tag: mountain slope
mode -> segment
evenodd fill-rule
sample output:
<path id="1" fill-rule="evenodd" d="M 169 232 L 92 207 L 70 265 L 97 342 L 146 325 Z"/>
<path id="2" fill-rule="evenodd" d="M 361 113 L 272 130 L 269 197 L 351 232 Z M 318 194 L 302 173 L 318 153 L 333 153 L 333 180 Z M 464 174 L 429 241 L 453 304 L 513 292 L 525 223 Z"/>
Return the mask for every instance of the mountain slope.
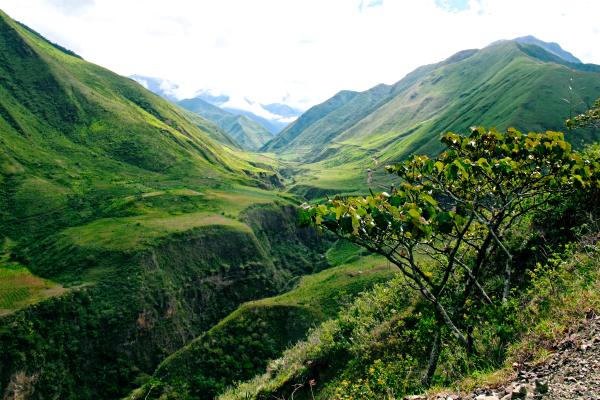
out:
<path id="1" fill-rule="evenodd" d="M 243 302 L 279 293 L 292 276 L 315 271 L 320 265 L 317 249 L 325 245 L 313 232 L 296 229 L 294 208 L 284 206 L 294 200 L 271 189 L 280 184 L 270 159 L 242 152 L 213 140 L 225 134 L 214 125 L 149 92 L 136 82 L 81 59 L 0 13 L 0 391 L 26 383 L 24 391 L 35 391 L 35 398 L 106 399 L 119 398 L 138 385 L 134 382 L 154 370 L 160 361 L 226 316 Z M 285 245 L 266 247 L 261 221 L 238 220 L 243 210 L 276 201 L 278 226 L 291 232 Z"/>
<path id="2" fill-rule="evenodd" d="M 285 153 L 285 148 L 292 147 L 297 151 L 305 148 L 309 153 L 318 144 L 327 143 L 340 133 L 352 126 L 377 109 L 377 107 L 389 100 L 396 94 L 414 83 L 438 65 L 421 67 L 407 75 L 403 80 L 392 86 L 381 84 L 361 93 L 350 91 L 342 91 L 327 101 L 310 109 L 275 138 L 264 146 L 264 150 Z M 457 54 L 443 63 L 455 62 L 472 54 L 472 50 L 467 50 Z"/>
<path id="3" fill-rule="evenodd" d="M 230 136 L 237 143 L 244 149 L 249 150 L 257 150 L 269 140 L 272 138 L 271 133 L 260 124 L 243 115 L 234 115 L 197 97 L 197 98 L 183 100 L 178 102 L 180 106 L 215 123 Z"/>
<path id="4" fill-rule="evenodd" d="M 242 379 L 248 379 L 263 370 L 268 360 L 278 357 L 286 348 L 305 337 L 310 328 L 326 320 L 334 318 L 339 310 L 346 305 L 348 300 L 378 284 L 392 279 L 397 272 L 395 268 L 390 268 L 383 257 L 372 255 L 360 257 L 360 249 L 348 242 L 339 241 L 327 253 L 327 260 L 332 267 L 318 273 L 302 277 L 292 290 L 281 295 L 244 304 L 204 334 L 169 357 L 159 365 L 152 381 L 132 394 L 130 399 L 159 399 L 167 393 L 176 398 L 212 399 L 233 383 Z"/>
<path id="5" fill-rule="evenodd" d="M 439 135 L 447 130 L 463 131 L 474 125 L 495 126 L 500 129 L 512 126 L 525 131 L 564 130 L 564 121 L 569 115 L 582 110 L 600 95 L 600 66 L 570 63 L 538 46 L 510 41 L 503 41 L 479 50 L 464 51 L 440 63 L 419 68 L 391 87 L 380 86 L 352 96 L 352 100 L 339 102 L 336 97 L 311 109 L 263 148 L 303 164 L 304 176 L 297 177 L 298 184 L 319 188 L 318 194 L 365 188 L 368 182 L 367 169 L 375 169 L 374 184 L 386 185 L 383 175 L 379 175 L 380 167 L 415 152 L 437 152 Z M 569 133 L 568 138 L 577 145 L 598 136 L 593 131 Z M 305 188 L 297 191 L 306 193 Z"/>

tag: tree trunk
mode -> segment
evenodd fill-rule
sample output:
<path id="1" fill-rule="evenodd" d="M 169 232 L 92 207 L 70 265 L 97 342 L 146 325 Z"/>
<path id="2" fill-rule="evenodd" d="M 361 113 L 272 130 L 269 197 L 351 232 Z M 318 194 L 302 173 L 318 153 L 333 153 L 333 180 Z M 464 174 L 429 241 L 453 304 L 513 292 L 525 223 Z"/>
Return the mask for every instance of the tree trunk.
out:
<path id="1" fill-rule="evenodd" d="M 452 334 L 460 341 L 463 346 L 467 347 L 468 343 L 467 339 L 457 327 L 453 322 L 443 306 L 440 303 L 426 288 L 421 287 L 421 290 L 424 295 L 426 299 L 430 300 L 434 305 L 438 314 L 449 329 Z"/>
<path id="2" fill-rule="evenodd" d="M 432 379 L 434 375 L 437 368 L 438 363 L 441 349 L 441 327 L 437 326 L 432 347 L 430 354 L 427 371 L 426 372 L 422 379 L 422 383 L 425 388 L 427 388 L 431 385 Z"/>
<path id="3" fill-rule="evenodd" d="M 512 272 L 512 258 L 509 254 L 506 259 L 505 269 L 504 274 L 504 285 L 502 298 L 502 302 L 505 303 L 507 302 L 510 292 L 510 284 Z"/>
<path id="4" fill-rule="evenodd" d="M 467 346 L 466 351 L 469 356 L 474 354 L 474 340 L 473 333 L 474 329 L 472 325 L 467 326 Z"/>

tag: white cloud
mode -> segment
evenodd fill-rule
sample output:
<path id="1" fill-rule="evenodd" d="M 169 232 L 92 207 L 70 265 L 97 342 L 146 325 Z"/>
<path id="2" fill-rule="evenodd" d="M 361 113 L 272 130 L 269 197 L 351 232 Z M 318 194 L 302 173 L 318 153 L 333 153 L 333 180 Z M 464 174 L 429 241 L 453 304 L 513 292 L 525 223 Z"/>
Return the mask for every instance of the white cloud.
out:
<path id="1" fill-rule="evenodd" d="M 149 89 L 149 85 L 147 80 L 139 78 L 134 79 L 145 88 L 148 89 Z"/>
<path id="2" fill-rule="evenodd" d="M 87 8 L 94 5 L 95 0 L 47 0 L 48 4 L 56 8 L 61 9 L 64 13 L 71 14 L 75 14 L 75 15 L 79 14 Z"/>
<path id="3" fill-rule="evenodd" d="M 280 117 L 282 118 L 278 118 L 278 121 L 282 123 L 290 124 L 295 121 L 298 117 Z"/>
<path id="4" fill-rule="evenodd" d="M 228 94 L 233 98 L 247 97 L 262 103 L 280 102 L 286 95 L 290 105 L 303 108 L 326 99 L 342 89 L 363 90 L 382 82 L 393 83 L 419 65 L 439 61 L 462 49 L 482 47 L 496 40 L 532 34 L 543 40 L 556 42 L 585 62 L 600 63 L 599 0 L 468 0 L 468 8 L 464 9 L 465 0 L 359 0 L 169 0 L 88 0 L 83 8 L 73 0 L 0 0 L 0 8 L 53 40 L 77 52 L 85 58 L 124 75 L 138 74 L 165 78 L 178 85 L 178 96 L 192 96 L 200 88 Z"/>
<path id="5" fill-rule="evenodd" d="M 274 114 L 263 108 L 261 104 L 255 101 L 253 101 L 245 97 L 233 96 L 221 106 L 225 108 L 248 111 L 260 117 L 270 120 L 279 120 L 280 116 Z"/>

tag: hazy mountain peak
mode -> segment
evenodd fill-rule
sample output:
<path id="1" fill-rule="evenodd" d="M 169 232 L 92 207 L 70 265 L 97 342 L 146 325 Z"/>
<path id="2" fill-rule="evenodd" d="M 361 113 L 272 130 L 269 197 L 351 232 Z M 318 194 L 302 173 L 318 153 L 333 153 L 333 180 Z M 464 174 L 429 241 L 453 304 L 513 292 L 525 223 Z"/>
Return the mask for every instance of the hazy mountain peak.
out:
<path id="1" fill-rule="evenodd" d="M 208 90 L 201 90 L 196 93 L 194 97 L 201 99 L 209 103 L 218 107 L 222 106 L 230 100 L 229 96 L 223 94 Z"/>
<path id="2" fill-rule="evenodd" d="M 290 118 L 296 118 L 303 113 L 302 111 L 286 104 L 280 103 L 272 103 L 270 104 L 262 104 L 262 107 L 272 113 L 283 117 Z"/>
<path id="3" fill-rule="evenodd" d="M 249 150 L 256 150 L 272 138 L 272 134 L 262 125 L 244 115 L 240 115 L 232 113 L 205 100 L 201 97 L 193 97 L 195 98 L 183 100 L 178 102 L 180 106 L 213 122 L 224 131 L 238 144 L 243 148 Z"/>
<path id="4" fill-rule="evenodd" d="M 558 43 L 552 42 L 546 42 L 539 39 L 531 35 L 527 35 L 529 36 L 525 36 L 513 39 L 514 42 L 527 44 L 531 44 L 536 45 L 553 54 L 561 58 L 566 61 L 573 63 L 580 64 L 583 62 L 569 52 L 563 49 Z"/>

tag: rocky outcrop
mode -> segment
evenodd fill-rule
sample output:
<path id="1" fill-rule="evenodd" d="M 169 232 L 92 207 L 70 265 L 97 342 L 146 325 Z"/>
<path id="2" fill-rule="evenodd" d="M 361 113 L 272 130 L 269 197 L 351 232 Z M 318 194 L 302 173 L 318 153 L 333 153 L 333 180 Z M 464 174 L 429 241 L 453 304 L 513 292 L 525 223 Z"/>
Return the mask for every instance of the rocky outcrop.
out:
<path id="1" fill-rule="evenodd" d="M 501 400 L 526 399 L 563 400 L 600 400 L 600 316 L 589 314 L 586 323 L 580 331 L 569 336 L 556 347 L 555 352 L 542 363 L 533 365 L 525 364 L 514 364 L 515 372 L 514 378 L 509 382 L 495 387 L 478 389 L 469 394 L 465 395 L 446 393 L 433 396 L 411 396 L 404 399 L 409 400 Z"/>

